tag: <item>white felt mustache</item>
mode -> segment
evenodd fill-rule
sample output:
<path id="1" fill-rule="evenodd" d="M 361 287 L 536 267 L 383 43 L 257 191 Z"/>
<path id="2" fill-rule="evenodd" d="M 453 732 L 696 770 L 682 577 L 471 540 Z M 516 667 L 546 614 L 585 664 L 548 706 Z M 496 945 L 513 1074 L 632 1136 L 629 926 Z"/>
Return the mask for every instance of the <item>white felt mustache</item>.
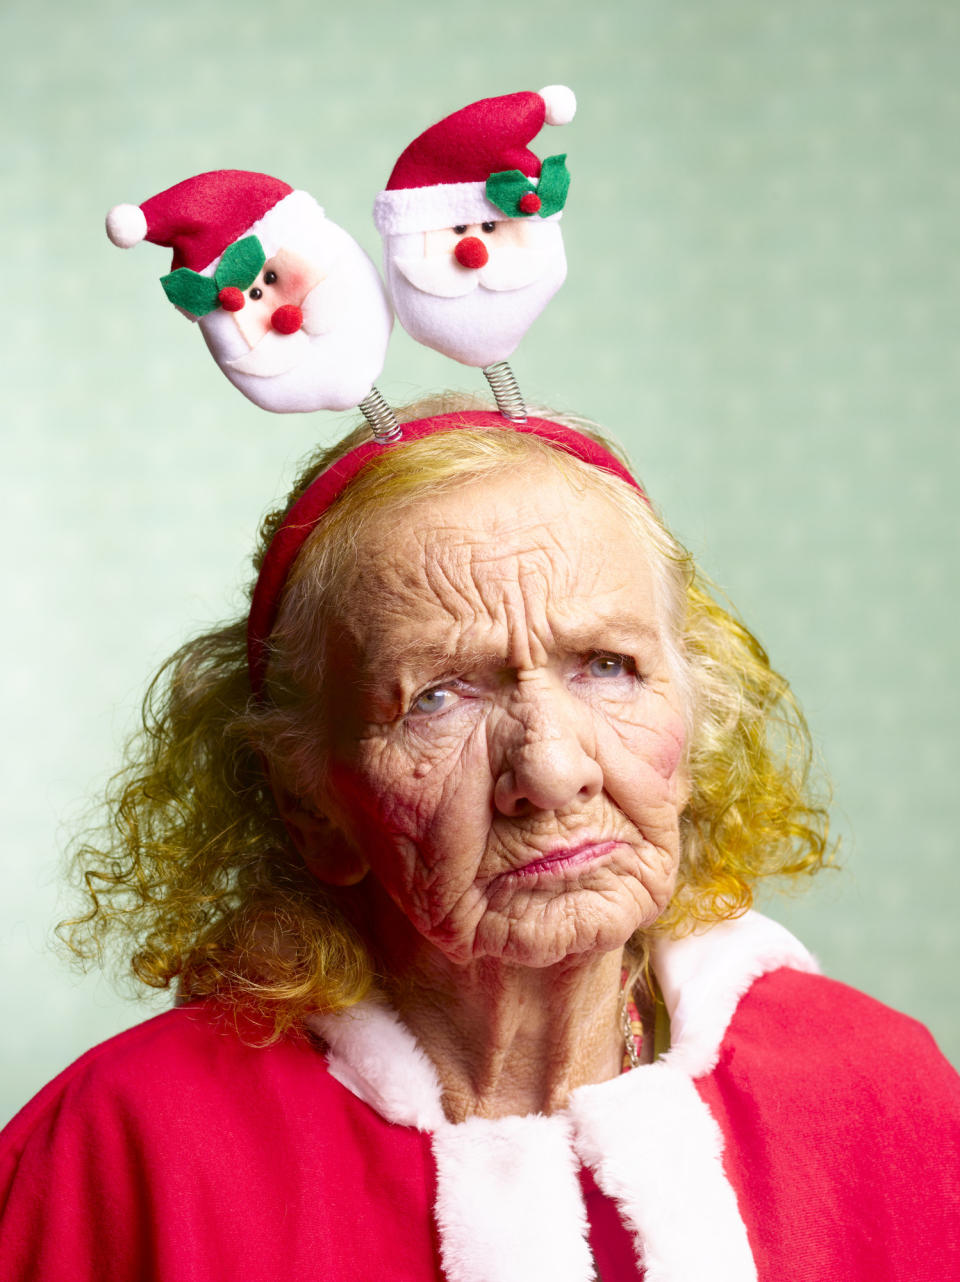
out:
<path id="1" fill-rule="evenodd" d="M 306 356 L 310 340 L 303 328 L 292 334 L 286 335 L 271 330 L 245 355 L 235 360 L 224 362 L 225 366 L 238 373 L 266 377 L 273 377 L 287 372 L 301 362 Z"/>
<path id="2" fill-rule="evenodd" d="M 262 377 L 273 377 L 285 373 L 299 365 L 307 356 L 312 335 L 321 335 L 331 332 L 335 326 L 337 307 L 340 301 L 340 293 L 333 279 L 329 278 L 317 284 L 304 299 L 301 305 L 303 320 L 302 328 L 292 334 L 281 334 L 271 329 L 249 352 L 234 360 L 224 362 L 225 366 L 238 373 Z"/>
<path id="3" fill-rule="evenodd" d="M 395 266 L 411 285 L 423 292 L 434 296 L 451 298 L 465 296 L 481 286 L 492 291 L 503 292 L 523 288 L 541 278 L 553 263 L 555 255 L 549 251 L 511 247 L 494 248 L 487 263 L 480 269 L 465 268 L 456 262 L 452 254 L 420 258 L 401 257 L 393 260 Z"/>

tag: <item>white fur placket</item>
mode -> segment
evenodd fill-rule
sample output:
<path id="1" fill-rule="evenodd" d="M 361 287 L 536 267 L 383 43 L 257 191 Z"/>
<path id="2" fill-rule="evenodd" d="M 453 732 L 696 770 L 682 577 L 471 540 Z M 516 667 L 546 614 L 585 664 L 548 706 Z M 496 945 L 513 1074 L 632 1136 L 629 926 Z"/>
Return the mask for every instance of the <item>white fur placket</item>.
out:
<path id="1" fill-rule="evenodd" d="M 525 1282 L 545 1277 L 554 1282 L 590 1282 L 594 1275 L 578 1173 L 581 1165 L 590 1167 L 601 1190 L 617 1203 L 648 1282 L 755 1282 L 756 1270 L 735 1195 L 722 1169 L 723 1135 L 693 1083 L 714 1067 L 726 1029 L 739 1001 L 756 978 L 782 966 L 815 972 L 817 963 L 791 934 L 774 922 L 754 912 L 676 941 L 663 940 L 654 951 L 654 968 L 671 1017 L 672 1048 L 658 1063 L 642 1066 L 613 1080 L 577 1089 L 563 1113 L 448 1123 L 443 1114 L 440 1084 L 433 1066 L 391 1009 L 368 1002 L 337 1016 L 311 1016 L 310 1025 L 329 1044 L 329 1070 L 340 1082 L 389 1121 L 430 1132 L 437 1171 L 436 1213 L 445 1276 L 451 1282 Z"/>
<path id="2" fill-rule="evenodd" d="M 723 1135 L 689 1077 L 663 1061 L 636 1069 L 615 1080 L 575 1091 L 568 1109 L 574 1124 L 576 1152 L 584 1164 L 592 1168 L 599 1188 L 617 1202 L 623 1221 L 633 1230 L 638 1261 L 643 1264 L 645 1282 L 750 1282 L 757 1274 L 733 1189 L 722 1170 Z"/>
<path id="3" fill-rule="evenodd" d="M 432 1134 L 438 1184 L 436 1211 L 445 1276 L 452 1282 L 528 1282 L 540 1278 L 558 1282 L 589 1282 L 593 1277 L 592 1257 L 587 1242 L 587 1219 L 578 1178 L 579 1161 L 575 1151 L 572 1123 L 566 1114 L 505 1117 L 497 1119 L 473 1118 L 457 1125 L 445 1123 Z"/>

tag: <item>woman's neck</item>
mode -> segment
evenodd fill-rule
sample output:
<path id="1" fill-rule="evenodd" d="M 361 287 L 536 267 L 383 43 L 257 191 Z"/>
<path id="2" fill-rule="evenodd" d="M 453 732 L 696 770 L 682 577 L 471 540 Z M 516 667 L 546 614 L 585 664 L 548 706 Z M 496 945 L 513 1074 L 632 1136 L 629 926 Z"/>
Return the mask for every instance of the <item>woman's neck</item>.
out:
<path id="1" fill-rule="evenodd" d="M 619 1074 L 624 1046 L 619 1006 L 622 951 L 569 959 L 552 967 L 533 969 L 486 959 L 457 966 L 432 950 L 427 954 L 420 950 L 393 974 L 400 976 L 390 983 L 390 995 L 400 1015 L 436 1067 L 443 1090 L 445 1113 L 455 1123 L 474 1115 L 494 1117 L 535 1112 L 551 1113 L 566 1106 L 570 1093 L 580 1085 L 606 1080 Z"/>

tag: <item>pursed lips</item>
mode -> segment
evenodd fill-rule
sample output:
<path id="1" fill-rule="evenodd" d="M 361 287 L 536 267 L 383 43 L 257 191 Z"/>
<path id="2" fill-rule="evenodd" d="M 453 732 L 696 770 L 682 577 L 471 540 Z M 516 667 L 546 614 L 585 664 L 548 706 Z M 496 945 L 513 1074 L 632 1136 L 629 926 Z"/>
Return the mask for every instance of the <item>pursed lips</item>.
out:
<path id="1" fill-rule="evenodd" d="M 505 878 L 513 879 L 553 872 L 562 872 L 579 868 L 610 853 L 621 842 L 617 839 L 605 838 L 598 838 L 578 843 L 574 846 L 552 848 L 541 856 L 517 868 L 511 869 L 502 874 L 496 879 Z"/>

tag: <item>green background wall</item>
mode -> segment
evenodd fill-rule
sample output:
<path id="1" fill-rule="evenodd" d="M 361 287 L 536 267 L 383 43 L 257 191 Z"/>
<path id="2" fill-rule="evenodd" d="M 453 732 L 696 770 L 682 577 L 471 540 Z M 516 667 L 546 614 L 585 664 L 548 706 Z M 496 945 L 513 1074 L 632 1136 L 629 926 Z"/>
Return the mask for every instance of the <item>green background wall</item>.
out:
<path id="1" fill-rule="evenodd" d="M 169 267 L 166 253 L 147 244 L 125 255 L 102 234 L 102 213 L 118 200 L 138 201 L 195 172 L 224 166 L 266 170 L 307 189 L 378 258 L 369 209 L 398 152 L 424 125 L 477 97 L 564 81 L 579 93 L 578 119 L 539 148 L 569 151 L 574 182 L 565 222 L 570 279 L 513 361 L 528 398 L 590 413 L 627 444 L 650 491 L 795 684 L 833 779 L 844 866 L 803 898 L 770 905 L 815 949 L 827 971 L 925 1019 L 953 1059 L 960 1060 L 956 908 L 960 879 L 954 817 L 959 775 L 955 581 L 960 267 L 960 9 L 955 0 L 712 0 L 456 5 L 448 3 L 169 3 L 152 11 L 124 3 L 8 0 L 2 14 L 4 329 L 2 768 L 4 800 L 0 950 L 4 998 L 3 1115 L 90 1044 L 160 1007 L 126 1003 L 101 979 L 78 980 L 50 952 L 60 853 L 84 803 L 111 770 L 149 672 L 188 633 L 237 610 L 256 523 L 312 443 L 340 433 L 339 416 L 269 417 L 245 402 L 216 371 L 198 336 L 164 300 L 156 280 Z M 380 387 L 395 402 L 442 384 L 480 390 L 483 378 L 395 335 Z"/>

